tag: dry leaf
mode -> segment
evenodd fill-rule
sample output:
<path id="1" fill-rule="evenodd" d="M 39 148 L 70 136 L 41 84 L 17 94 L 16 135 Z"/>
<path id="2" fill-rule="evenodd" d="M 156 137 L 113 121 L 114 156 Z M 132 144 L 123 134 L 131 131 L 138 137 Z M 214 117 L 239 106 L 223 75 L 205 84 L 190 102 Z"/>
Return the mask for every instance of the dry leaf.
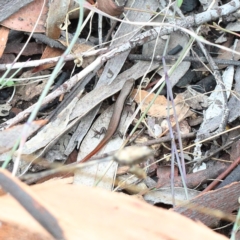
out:
<path id="1" fill-rule="evenodd" d="M 69 121 L 69 116 L 71 113 L 76 103 L 77 99 L 75 97 L 71 102 L 63 111 L 59 113 L 56 119 L 50 122 L 41 129 L 36 135 L 26 142 L 23 148 L 22 153 L 23 154 L 31 154 L 43 148 L 53 140 L 60 134 L 63 132 L 67 125 Z"/>
<path id="2" fill-rule="evenodd" d="M 112 0 L 98 0 L 97 3 L 97 5 L 98 9 L 99 9 L 104 12 L 112 16 L 118 16 L 122 14 L 124 10 L 124 6 L 119 6 Z"/>
<path id="3" fill-rule="evenodd" d="M 168 108 L 168 103 L 166 98 L 162 95 L 159 95 L 156 99 L 154 103 L 151 107 L 148 112 L 148 115 L 151 116 L 161 118 L 165 118 L 169 115 L 173 115 L 173 110 L 171 106 L 171 104 Z M 182 96 L 181 95 L 177 95 L 174 101 L 176 112 L 179 120 L 181 120 L 188 116 L 189 112 L 189 107 L 185 102 Z M 138 90 L 134 90 L 131 96 L 136 98 L 134 99 L 138 104 L 149 94 L 148 92 L 144 90 L 138 91 L 138 93 L 136 96 L 137 91 Z M 152 100 L 155 96 L 154 92 L 147 97 L 147 98 L 141 107 L 141 111 L 144 112 Z"/>
<path id="4" fill-rule="evenodd" d="M 98 164 L 81 169 L 75 171 L 74 184 L 82 184 L 90 186 L 96 186 L 96 182 L 98 182 L 97 186 L 109 190 L 111 190 L 114 184 L 115 175 L 117 170 L 117 162 L 109 165 L 109 162 L 101 162 L 101 160 Z M 96 133 L 94 131 L 90 130 L 82 142 L 78 156 L 78 161 L 84 157 L 96 147 L 104 136 L 103 135 L 98 138 L 94 137 Z M 113 110 L 113 106 L 111 106 L 104 111 L 97 119 L 92 126 L 92 129 L 99 131 L 103 127 L 107 128 L 112 115 Z M 98 153 L 99 154 L 114 151 L 120 148 L 124 140 L 118 136 L 113 139 L 106 144 Z M 124 132 L 126 128 L 125 124 L 129 122 L 131 115 L 126 109 L 124 109 L 121 118 L 120 124 L 117 131 Z M 106 168 L 108 170 L 106 173 Z M 101 179 L 101 181 L 98 180 Z"/>
<path id="5" fill-rule="evenodd" d="M 79 56 L 81 53 L 86 52 L 90 50 L 94 50 L 94 46 L 84 43 L 76 43 L 73 48 L 72 51 L 75 54 Z M 89 57 L 84 57 L 84 59 L 80 59 L 80 57 L 77 58 L 79 58 L 79 62 L 81 62 L 81 67 L 84 68 L 86 67 L 93 62 L 96 58 L 96 56 L 91 56 Z M 67 42 L 63 40 L 58 40 L 61 44 L 67 47 Z"/>
<path id="6" fill-rule="evenodd" d="M 22 100 L 31 102 L 34 98 L 39 96 L 42 92 L 48 80 L 49 79 L 47 79 L 43 77 L 37 81 L 26 80 L 23 85 L 17 86 L 15 95 L 14 96 L 11 102 L 11 103 L 13 106 Z M 21 76 L 23 78 L 30 78 L 34 76 L 41 76 L 41 74 L 37 73 L 38 74 L 33 74 L 30 69 L 30 71 L 29 71 L 24 72 Z"/>
<path id="7" fill-rule="evenodd" d="M 26 6 L 22 8 L 14 14 L 7 19 L 0 23 L 4 26 L 14 30 L 30 32 L 32 31 L 41 10 L 43 4 L 43 0 L 35 0 Z M 43 14 L 42 14 L 34 33 L 39 32 L 45 32 L 45 24 L 47 16 L 48 6 L 47 8 L 48 2 L 49 1 L 44 1 L 46 2 L 44 7 Z"/>
<path id="8" fill-rule="evenodd" d="M 12 148 L 18 138 L 21 137 L 22 129 L 23 131 L 24 124 L 22 125 L 18 125 L 9 129 L 8 129 L 1 131 L 0 132 L 0 152 L 1 154 L 7 151 Z M 31 134 L 41 127 L 46 124 L 47 121 L 45 120 L 37 120 L 39 121 L 35 121 L 29 124 L 29 130 L 27 136 L 24 137 L 27 137 L 31 135 Z"/>
<path id="9" fill-rule="evenodd" d="M 47 45 L 41 57 L 41 59 L 45 59 L 50 58 L 57 57 L 62 55 L 64 51 L 58 48 L 52 48 L 48 46 Z M 41 71 L 45 69 L 48 69 L 55 66 L 57 64 L 55 63 L 51 63 L 47 64 L 41 65 L 37 67 L 35 67 L 32 71 L 33 73 Z"/>
<path id="10" fill-rule="evenodd" d="M 1 58 L 3 53 L 6 46 L 7 41 L 8 39 L 9 29 L 4 27 L 0 27 L 0 58 Z"/>
<path id="11" fill-rule="evenodd" d="M 220 49 L 218 53 L 217 59 L 224 59 L 231 60 L 233 56 L 233 54 L 230 52 L 226 51 L 222 49 Z M 233 49 L 238 52 L 240 51 L 240 43 L 238 40 L 235 46 L 234 45 L 229 48 Z M 236 54 L 234 54 L 234 59 L 236 61 L 238 61 L 240 58 L 240 56 Z M 227 66 L 221 65 L 220 68 L 221 69 L 226 67 Z"/>
<path id="12" fill-rule="evenodd" d="M 55 0 L 50 2 L 47 20 L 46 35 L 51 38 L 54 39 L 58 39 L 60 36 L 61 32 L 60 25 L 65 22 L 65 18 L 67 14 L 69 6 L 69 0 Z"/>
<path id="13" fill-rule="evenodd" d="M 57 180 L 38 185 L 31 187 L 26 186 L 27 191 L 34 193 L 38 198 L 42 199 L 42 203 L 56 218 L 63 231 L 66 240 L 91 239 L 113 239 L 117 240 L 124 239 L 140 239 L 165 240 L 169 239 L 180 240 L 187 240 L 191 239 L 198 240 L 202 239 L 221 240 L 226 240 L 227 238 L 219 234 L 214 232 L 199 222 L 195 222 L 174 212 L 152 206 L 135 198 L 123 194 L 110 192 L 97 188 L 90 188 L 78 185 L 71 185 L 65 180 Z M 12 239 L 19 239 L 23 240 L 30 239 L 52 239 L 49 235 L 23 208 L 20 204 L 9 195 L 0 197 L 0 218 L 1 222 L 8 223 L 9 228 L 7 233 L 10 234 L 12 230 L 19 230 Z M 34 233 L 40 238 L 34 237 L 23 238 L 22 235 L 27 235 L 22 231 L 23 227 L 29 233 Z M 0 235 L 1 239 L 11 239 L 6 237 L 4 238 Z M 1 230 L 0 234 L 4 233 Z"/>
<path id="14" fill-rule="evenodd" d="M 208 107 L 208 98 L 207 96 L 203 94 L 198 92 L 191 88 L 188 88 L 186 91 L 178 95 L 182 95 L 186 102 L 192 109 L 201 110 Z"/>

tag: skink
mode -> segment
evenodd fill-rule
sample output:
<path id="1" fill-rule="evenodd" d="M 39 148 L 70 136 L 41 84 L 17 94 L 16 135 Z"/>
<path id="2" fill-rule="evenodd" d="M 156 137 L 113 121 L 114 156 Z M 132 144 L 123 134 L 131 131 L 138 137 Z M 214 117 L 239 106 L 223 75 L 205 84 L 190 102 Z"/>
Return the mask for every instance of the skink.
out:
<path id="1" fill-rule="evenodd" d="M 118 127 L 120 120 L 122 112 L 126 98 L 128 97 L 131 92 L 134 81 L 134 79 L 130 79 L 126 81 L 119 95 L 115 104 L 112 116 L 110 121 L 108 127 L 107 131 L 104 137 L 101 141 L 95 148 L 94 150 L 93 150 L 80 161 L 80 163 L 86 162 L 87 161 L 94 155 L 99 151 L 100 151 L 105 144 L 110 140 L 116 131 Z"/>

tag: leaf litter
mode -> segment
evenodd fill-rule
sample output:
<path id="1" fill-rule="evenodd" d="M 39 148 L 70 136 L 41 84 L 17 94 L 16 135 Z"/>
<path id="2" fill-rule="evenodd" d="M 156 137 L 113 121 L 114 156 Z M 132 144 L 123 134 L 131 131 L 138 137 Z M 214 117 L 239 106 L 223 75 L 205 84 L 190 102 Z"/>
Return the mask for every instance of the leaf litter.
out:
<path id="1" fill-rule="evenodd" d="M 190 1 L 185 1 L 179 10 L 175 4 L 167 1 L 121 1 L 118 6 L 113 0 L 98 0 L 95 6 L 93 1 L 84 1 L 84 18 L 87 22 L 83 27 L 78 39 L 71 52 L 72 60 L 65 59 L 49 92 L 43 101 L 42 107 L 35 115 L 36 121 L 27 121 L 28 116 L 38 104 L 38 99 L 46 87 L 49 77 L 40 77 L 51 73 L 56 64 L 51 59 L 62 55 L 76 33 L 79 14 L 70 11 L 77 7 L 76 1 L 60 1 L 58 6 L 59 14 L 53 4 L 47 5 L 47 1 L 39 0 L 28 4 L 1 22 L 0 34 L 2 41 L 0 52 L 0 69 L 9 68 L 8 74 L 1 70 L 0 100 L 1 124 L 0 159 L 7 169 L 17 168 L 17 176 L 26 182 L 32 178 L 36 184 L 43 176 L 65 176 L 63 164 L 68 165 L 72 151 L 78 151 L 75 161 L 80 162 L 84 155 L 92 151 L 99 141 L 94 133 L 104 126 L 108 129 L 108 123 L 111 118 L 114 100 L 110 97 L 120 91 L 126 80 L 133 78 L 136 82 L 129 101 L 137 103 L 128 108 L 124 108 L 119 126 L 121 134 L 107 143 L 103 152 L 99 152 L 86 166 L 80 163 L 75 165 L 80 169 L 71 173 L 74 177 L 71 184 L 80 184 L 124 192 L 129 195 L 143 196 L 142 200 L 154 205 L 159 204 L 169 204 L 175 211 L 194 219 L 198 219 L 210 227 L 216 227 L 223 223 L 219 219 L 231 219 L 230 214 L 238 209 L 238 185 L 230 183 L 240 180 L 226 178 L 227 183 L 224 187 L 208 193 L 203 192 L 210 186 L 211 181 L 229 168 L 229 161 L 238 161 L 236 144 L 239 138 L 238 128 L 239 108 L 238 63 L 239 51 L 237 10 L 240 6 L 239 1 L 225 2 L 214 1 L 208 4 L 204 1 Z M 121 167 L 113 159 L 126 144 L 148 146 L 153 154 L 147 155 L 133 166 Z M 28 44 L 36 44 L 40 47 L 31 55 L 25 52 L 18 60 L 19 67 L 18 71 L 14 71 L 14 59 L 33 28 L 36 23 L 35 34 Z M 190 211 L 196 204 L 225 211 L 220 217 L 208 210 L 206 219 L 201 216 L 204 210 L 196 208 L 199 214 Z M 178 27 L 181 22 L 187 21 L 196 32 L 190 36 Z M 205 44 L 203 49 L 199 43 L 202 39 L 214 44 L 219 43 L 218 48 Z M 223 61 L 220 65 L 205 64 L 202 60 L 203 56 L 209 63 L 215 59 Z M 172 56 L 180 58 L 193 57 L 188 61 L 168 60 Z M 50 163 L 43 166 L 36 160 L 41 157 Z M 166 61 L 145 61 L 157 56 L 160 60 L 166 56 Z M 191 18 L 202 19 L 200 24 L 195 20 L 195 27 L 191 22 Z M 209 203 L 221 194 L 226 194 L 212 204 Z M 118 24 L 112 16 L 125 20 Z M 225 201 L 230 203 L 225 209 L 221 207 Z M 193 35 L 197 33 L 200 37 L 193 41 Z M 30 162 L 24 161 L 24 156 L 29 156 Z M 18 140 L 20 145 L 11 152 Z M 26 79 L 21 86 L 18 79 Z M 139 148 L 130 148 L 131 154 Z M 30 131 L 26 132 L 27 125 L 31 125 Z M 229 197 L 234 188 L 235 195 Z M 42 16 L 37 19 L 42 8 Z M 225 47 L 234 50 L 228 52 Z M 230 234 L 230 228 L 224 234 Z M 133 25 L 134 21 L 142 24 Z M 165 173 L 161 172 L 160 168 L 164 168 Z M 174 97 L 171 101 L 171 90 Z M 210 16 L 210 11 L 216 11 Z M 32 80 L 38 76 L 38 81 Z M 179 137 L 185 140 L 179 142 Z M 181 158 L 181 164 L 176 162 Z M 36 169 L 42 170 L 37 174 Z M 131 54 L 131 60 L 127 57 Z"/>

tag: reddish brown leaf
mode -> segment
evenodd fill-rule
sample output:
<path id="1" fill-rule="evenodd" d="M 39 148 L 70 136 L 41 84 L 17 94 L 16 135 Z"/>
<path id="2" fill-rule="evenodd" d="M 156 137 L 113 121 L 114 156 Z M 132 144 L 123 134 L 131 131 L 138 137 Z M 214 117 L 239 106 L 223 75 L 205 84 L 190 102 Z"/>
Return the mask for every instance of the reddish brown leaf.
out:
<path id="1" fill-rule="evenodd" d="M 205 239 L 218 240 L 227 240 L 227 238 L 219 234 L 215 233 L 199 222 L 195 222 L 174 212 L 151 206 L 144 202 L 132 197 L 122 194 L 109 192 L 99 188 L 92 188 L 81 185 L 72 185 L 69 179 L 60 179 L 36 185 L 33 187 L 25 186 L 25 189 L 31 194 L 42 200 L 41 202 L 57 220 L 63 231 L 66 240 L 107 239 L 113 239 L 118 240 L 127 239 L 176 240 L 186 240 L 190 239 L 199 240 Z M 11 239 L 53 239 L 20 205 L 17 201 L 12 198 L 10 194 L 0 198 L 0 221 L 6 223 L 9 228 L 4 237 L 1 229 L 0 234 L 0 239 L 7 239 L 13 228 L 20 231 L 14 231 Z M 25 238 L 20 238 L 23 233 L 28 232 L 31 237 Z"/>
<path id="2" fill-rule="evenodd" d="M 0 57 L 2 57 L 2 55 L 6 46 L 7 41 L 8 39 L 9 29 L 4 27 L 0 27 Z"/>
<path id="3" fill-rule="evenodd" d="M 36 22 L 40 12 L 43 4 L 43 0 L 36 0 L 22 8 L 17 12 L 9 17 L 9 18 L 5 20 L 0 24 L 11 29 L 22 31 L 31 32 Z M 37 26 L 35 30 L 35 32 L 45 32 L 45 25 L 47 14 L 48 9 L 47 4 L 48 6 L 48 1 L 46 1 L 46 4 L 44 8 L 43 13 Z"/>
<path id="4" fill-rule="evenodd" d="M 52 48 L 48 46 L 47 45 L 42 55 L 41 59 L 43 59 L 55 57 L 60 56 L 63 52 L 63 50 L 55 48 Z M 43 70 L 48 69 L 56 65 L 56 63 L 48 63 L 50 64 L 45 64 L 34 68 L 32 71 L 33 73 L 38 72 Z"/>
<path id="5" fill-rule="evenodd" d="M 124 6 L 120 6 L 116 5 L 116 3 L 111 0 L 97 0 L 97 5 L 98 9 L 99 9 L 104 12 L 112 16 L 118 16 L 122 14 L 124 10 Z"/>

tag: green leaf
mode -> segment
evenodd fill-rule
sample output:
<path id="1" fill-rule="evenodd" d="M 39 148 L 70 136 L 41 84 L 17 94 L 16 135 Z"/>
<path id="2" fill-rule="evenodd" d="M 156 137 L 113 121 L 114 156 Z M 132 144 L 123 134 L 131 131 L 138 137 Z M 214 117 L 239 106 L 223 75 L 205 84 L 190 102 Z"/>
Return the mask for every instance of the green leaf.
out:
<path id="1" fill-rule="evenodd" d="M 10 87 L 14 86 L 14 81 L 8 80 L 9 81 L 2 83 L 4 84 L 0 84 L 0 86 L 5 87 Z"/>
<path id="2" fill-rule="evenodd" d="M 10 87 L 14 85 L 14 81 L 8 81 L 6 84 L 6 86 Z"/>
<path id="3" fill-rule="evenodd" d="M 183 2 L 183 0 L 177 0 L 177 6 L 180 8 Z"/>

